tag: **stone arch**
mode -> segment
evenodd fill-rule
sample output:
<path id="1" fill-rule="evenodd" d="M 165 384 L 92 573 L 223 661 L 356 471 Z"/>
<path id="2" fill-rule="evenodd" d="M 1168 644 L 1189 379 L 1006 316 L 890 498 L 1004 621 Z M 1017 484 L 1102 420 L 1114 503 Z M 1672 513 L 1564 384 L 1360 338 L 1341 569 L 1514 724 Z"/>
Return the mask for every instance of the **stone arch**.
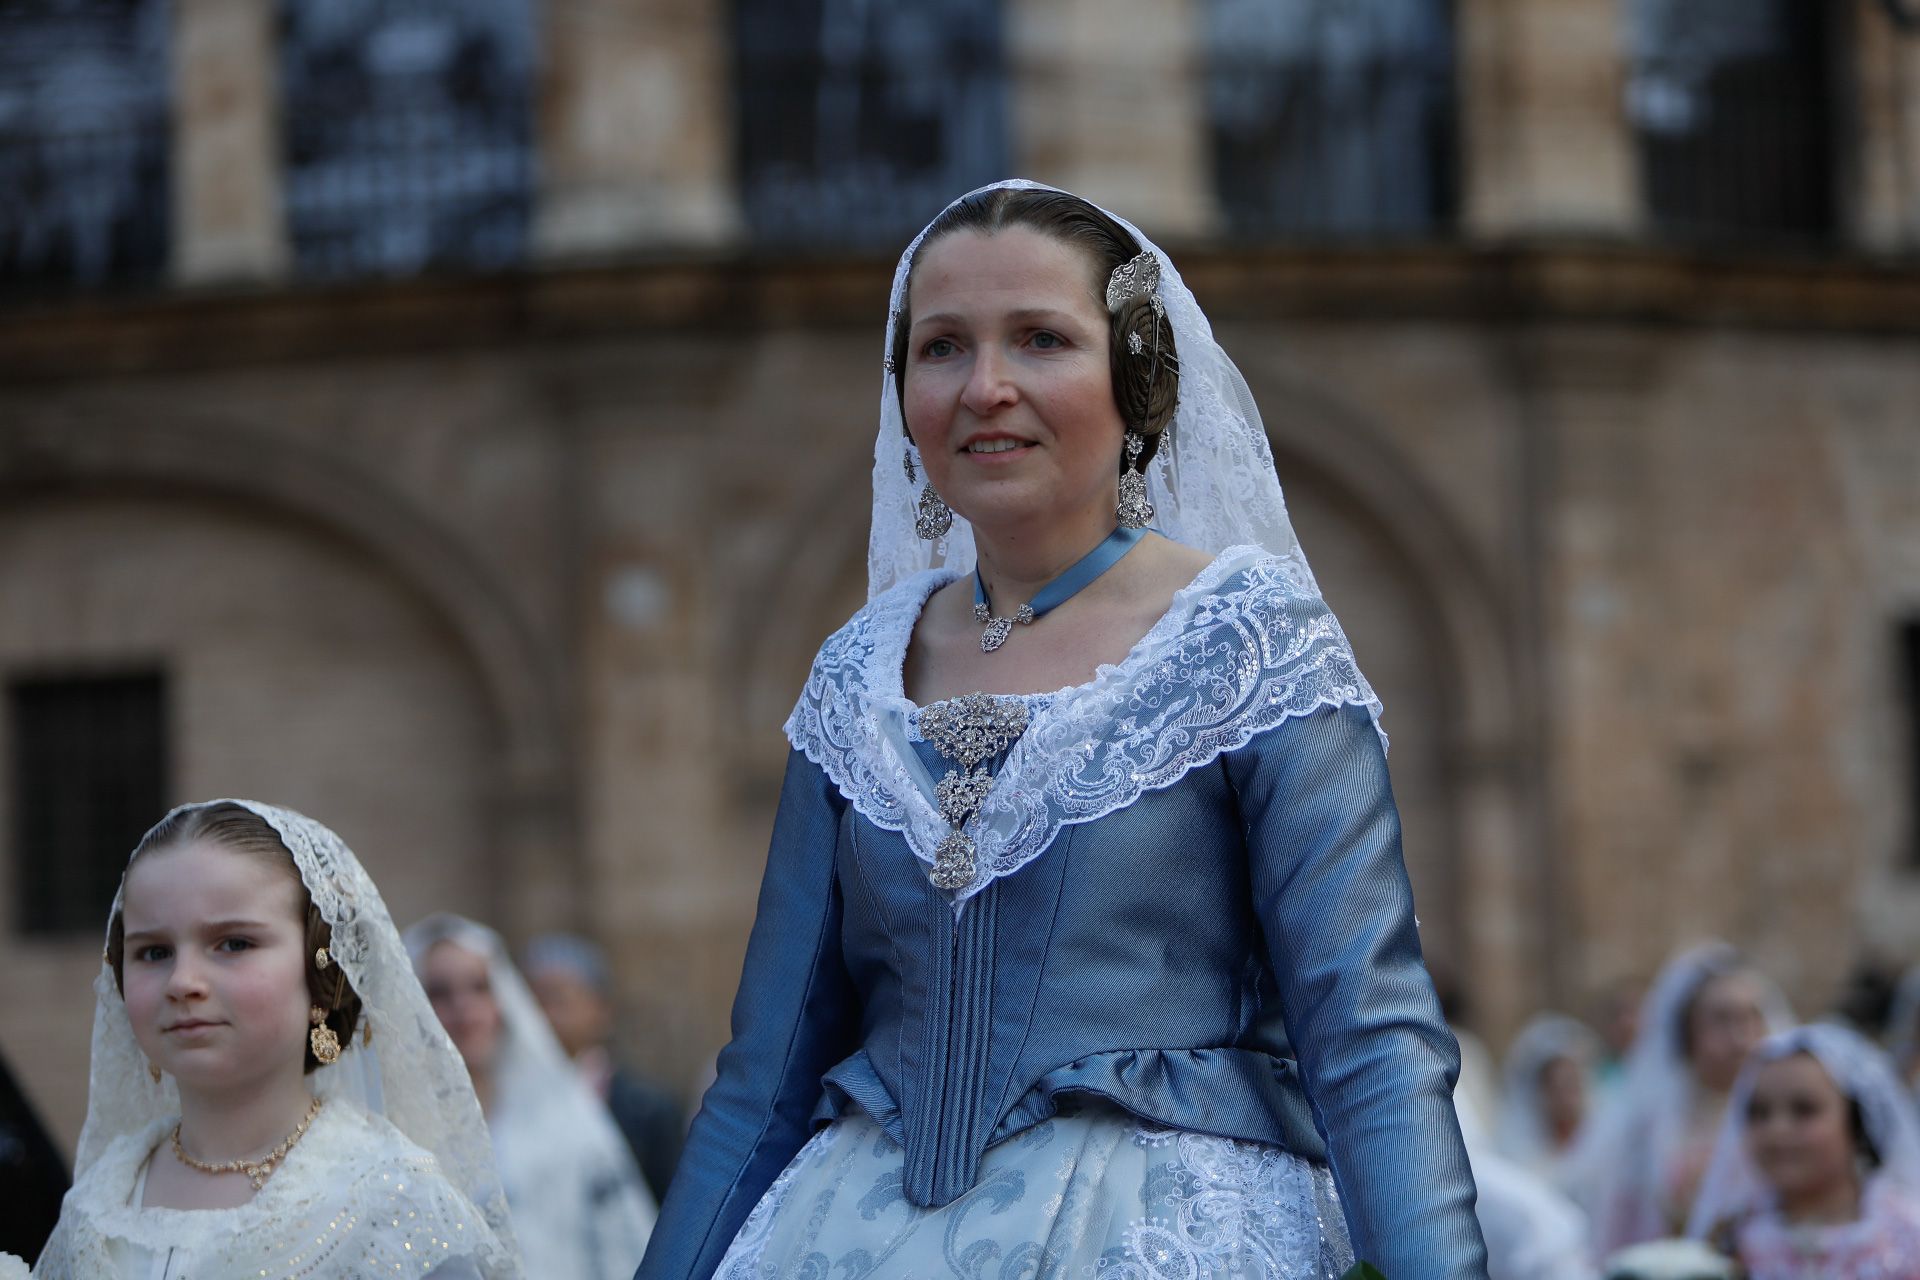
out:
<path id="1" fill-rule="evenodd" d="M 1459 746 L 1480 751 L 1512 739 L 1517 731 L 1512 645 L 1502 619 L 1509 615 L 1491 576 L 1460 525 L 1382 432 L 1358 412 L 1313 384 L 1281 375 L 1259 375 L 1259 403 L 1285 407 L 1284 412 L 1266 414 L 1265 426 L 1284 482 L 1295 465 L 1337 487 L 1374 519 L 1425 583 L 1447 582 L 1452 590 L 1426 592 L 1426 599 L 1444 626 L 1451 662 L 1463 674 Z"/>
<path id="2" fill-rule="evenodd" d="M 573 858 L 572 806 L 568 798 L 566 728 L 555 661 L 490 572 L 450 531 L 366 470 L 309 444 L 209 419 L 146 420 L 105 409 L 72 410 L 14 429 L 0 443 L 0 502 L 24 503 L 92 493 L 151 492 L 217 498 L 324 530 L 372 557 L 438 614 L 473 663 L 500 730 L 494 815 L 501 831 L 497 851 L 510 878 L 542 857 Z M 516 901 L 511 891 L 501 894 L 503 906 Z"/>

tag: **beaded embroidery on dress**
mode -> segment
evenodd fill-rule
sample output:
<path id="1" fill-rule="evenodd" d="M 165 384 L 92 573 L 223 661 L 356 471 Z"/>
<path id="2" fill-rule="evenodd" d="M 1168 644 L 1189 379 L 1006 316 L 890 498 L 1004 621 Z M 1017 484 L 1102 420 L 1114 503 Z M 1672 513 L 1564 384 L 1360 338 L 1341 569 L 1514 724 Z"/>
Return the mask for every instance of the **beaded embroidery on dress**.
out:
<path id="1" fill-rule="evenodd" d="M 972 878 L 952 884 L 956 909 L 997 877 L 1011 874 L 1046 850 L 1063 824 L 1091 822 L 1126 807 L 1146 791 L 1162 788 L 1285 721 L 1327 706 L 1365 705 L 1379 723 L 1380 702 L 1358 669 L 1343 631 L 1296 560 L 1241 546 L 1224 552 L 1174 598 L 1171 608 L 1120 664 L 1101 667 L 1091 682 L 1034 701 L 1030 720 L 962 828 L 972 844 Z M 936 784 L 910 746 L 919 710 L 902 692 L 901 671 L 912 629 L 927 598 L 956 574 L 935 570 L 916 575 L 871 601 L 823 646 L 785 731 L 794 747 L 823 769 L 862 816 L 883 829 L 902 832 L 926 867 L 952 870 L 939 851 L 955 829 L 941 809 Z"/>

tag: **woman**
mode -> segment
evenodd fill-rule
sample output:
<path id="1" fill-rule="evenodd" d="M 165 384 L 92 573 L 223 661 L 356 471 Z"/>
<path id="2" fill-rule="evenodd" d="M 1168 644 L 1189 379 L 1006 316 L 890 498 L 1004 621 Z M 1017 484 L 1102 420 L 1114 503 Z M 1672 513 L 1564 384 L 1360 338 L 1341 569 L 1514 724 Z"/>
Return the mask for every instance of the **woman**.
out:
<path id="1" fill-rule="evenodd" d="M 1563 1014 L 1545 1013 L 1530 1020 L 1512 1042 L 1505 1057 L 1497 1141 L 1501 1154 L 1558 1186 L 1565 1187 L 1567 1161 L 1586 1114 L 1592 1077 L 1597 1069 L 1601 1053 L 1600 1038 L 1584 1024 Z"/>
<path id="2" fill-rule="evenodd" d="M 1570 1157 L 1568 1171 L 1576 1196 L 1591 1217 L 1596 1245 L 1603 1257 L 1627 1246 L 1680 1234 L 1711 1156 L 1732 1087 L 1748 1054 L 1763 1037 L 1788 1026 L 1790 1015 L 1779 992 L 1735 949 L 1717 940 L 1686 950 L 1669 961 L 1647 994 L 1639 1019 L 1639 1030 L 1620 1085 L 1591 1120 Z"/>
<path id="3" fill-rule="evenodd" d="M 565 1057 L 551 1029 L 495 932 L 456 915 L 436 914 L 408 928 L 404 939 L 433 1009 L 465 1063 L 486 1118 L 500 1175 L 519 1235 L 529 1275 L 548 1280 L 628 1280 L 644 1250 L 656 1212 L 631 1153 L 603 1105 L 591 1095 Z"/>
<path id="4" fill-rule="evenodd" d="M 96 980 L 89 1105 L 72 1190 L 34 1275 L 93 1280 L 216 1280 L 288 1274 L 335 1280 L 378 1274 L 430 1275 L 440 1280 L 516 1280 L 522 1273 L 476 1100 L 460 1060 L 437 1027 L 380 895 L 353 855 L 332 831 L 289 810 L 242 799 L 184 806 L 157 823 L 134 851 L 111 912 L 102 969 Z"/>
<path id="5" fill-rule="evenodd" d="M 1169 262 L 1131 227 L 1077 197 L 1016 181 L 963 196 L 909 246 L 895 275 L 875 463 L 869 604 L 823 646 L 787 730 L 793 746 L 733 1027 L 640 1276 L 647 1280 L 734 1275 L 1166 1275 L 1337 1275 L 1356 1254 L 1400 1280 L 1485 1274 L 1470 1175 L 1448 1095 L 1458 1059 L 1422 964 L 1372 694 L 1294 541 L 1251 396 Z"/>
<path id="6" fill-rule="evenodd" d="M 1920 1275 L 1920 1118 L 1884 1055 L 1864 1038 L 1839 1026 L 1811 1025 L 1771 1037 L 1756 1050 L 1736 1085 L 1716 1153 L 1688 1227 L 1692 1237 L 1707 1238 L 1740 1263 L 1750 1280 L 1793 1280 L 1810 1275 L 1827 1280 L 1913 1280 Z"/>

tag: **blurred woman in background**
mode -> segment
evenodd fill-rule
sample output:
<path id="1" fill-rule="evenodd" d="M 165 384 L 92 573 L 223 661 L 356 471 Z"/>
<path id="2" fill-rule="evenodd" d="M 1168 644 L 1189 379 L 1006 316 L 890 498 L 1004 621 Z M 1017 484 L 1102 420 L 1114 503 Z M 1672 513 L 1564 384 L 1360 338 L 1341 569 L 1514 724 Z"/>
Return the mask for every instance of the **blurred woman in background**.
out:
<path id="1" fill-rule="evenodd" d="M 629 1280 L 644 1251 L 656 1212 L 628 1147 L 605 1110 L 580 1081 L 496 932 L 458 916 L 440 913 L 415 924 L 405 935 L 406 946 L 434 1011 L 465 1062 L 487 1122 L 502 1183 L 521 1242 L 528 1275 L 550 1280 Z"/>
<path id="2" fill-rule="evenodd" d="M 1586 1025 L 1561 1013 L 1542 1013 L 1530 1020 L 1509 1046 L 1504 1065 L 1496 1145 L 1503 1156 L 1564 1189 L 1567 1177 L 1566 1163 L 1588 1112 L 1593 1076 L 1602 1053 L 1601 1039 Z"/>
<path id="3" fill-rule="evenodd" d="M 1715 940 L 1683 952 L 1667 963 L 1643 1003 L 1638 1032 L 1620 1087 L 1595 1114 L 1570 1157 L 1570 1186 L 1589 1214 L 1600 1257 L 1631 1244 L 1681 1234 L 1713 1150 L 1730 1091 L 1749 1052 L 1768 1033 L 1785 1029 L 1791 1016 L 1779 991 L 1730 945 Z"/>

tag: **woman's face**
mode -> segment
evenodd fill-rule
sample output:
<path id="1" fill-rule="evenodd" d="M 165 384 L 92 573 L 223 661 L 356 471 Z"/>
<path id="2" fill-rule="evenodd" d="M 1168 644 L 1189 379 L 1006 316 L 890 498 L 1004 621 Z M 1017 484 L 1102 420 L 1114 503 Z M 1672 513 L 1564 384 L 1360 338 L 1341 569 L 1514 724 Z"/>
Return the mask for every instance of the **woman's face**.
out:
<path id="1" fill-rule="evenodd" d="M 128 871 L 123 900 L 123 992 L 135 1039 L 152 1063 L 173 1076 L 184 1091 L 217 1091 L 256 1082 L 276 1072 L 303 1073 L 309 1006 L 303 893 L 292 871 L 204 839 L 144 854 Z"/>
<path id="2" fill-rule="evenodd" d="M 1112 393 L 1109 319 L 1096 292 L 1096 267 L 1084 251 L 1025 227 L 1009 227 L 989 236 L 966 230 L 946 235 L 925 248 L 913 276 L 903 400 L 906 421 L 933 487 L 953 508 L 982 529 L 1017 529 L 1037 522 L 1112 519 L 1124 430 Z"/>
<path id="3" fill-rule="evenodd" d="M 1792 1201 L 1819 1197 L 1854 1176 L 1855 1151 L 1849 1102 L 1817 1059 L 1802 1052 L 1765 1064 L 1756 1074 L 1746 1113 L 1746 1133 L 1749 1151 L 1760 1174 L 1783 1200 Z"/>
<path id="4" fill-rule="evenodd" d="M 435 1013 L 470 1069 L 489 1070 L 499 1043 L 503 1020 L 491 989 L 487 958 L 451 940 L 442 940 L 430 949 L 422 966 L 421 981 Z"/>
<path id="5" fill-rule="evenodd" d="M 1573 1057 L 1563 1055 L 1550 1059 L 1541 1069 L 1539 1080 L 1541 1105 L 1550 1130 L 1557 1135 L 1570 1135 L 1577 1129 L 1584 1117 L 1587 1100 L 1587 1080 L 1584 1065 Z"/>
<path id="6" fill-rule="evenodd" d="M 1701 987 L 1688 1008 L 1690 1060 L 1695 1075 L 1704 1087 L 1722 1093 L 1730 1090 L 1745 1059 L 1766 1035 L 1763 992 L 1757 979 L 1751 974 L 1736 972 L 1711 977 Z"/>

